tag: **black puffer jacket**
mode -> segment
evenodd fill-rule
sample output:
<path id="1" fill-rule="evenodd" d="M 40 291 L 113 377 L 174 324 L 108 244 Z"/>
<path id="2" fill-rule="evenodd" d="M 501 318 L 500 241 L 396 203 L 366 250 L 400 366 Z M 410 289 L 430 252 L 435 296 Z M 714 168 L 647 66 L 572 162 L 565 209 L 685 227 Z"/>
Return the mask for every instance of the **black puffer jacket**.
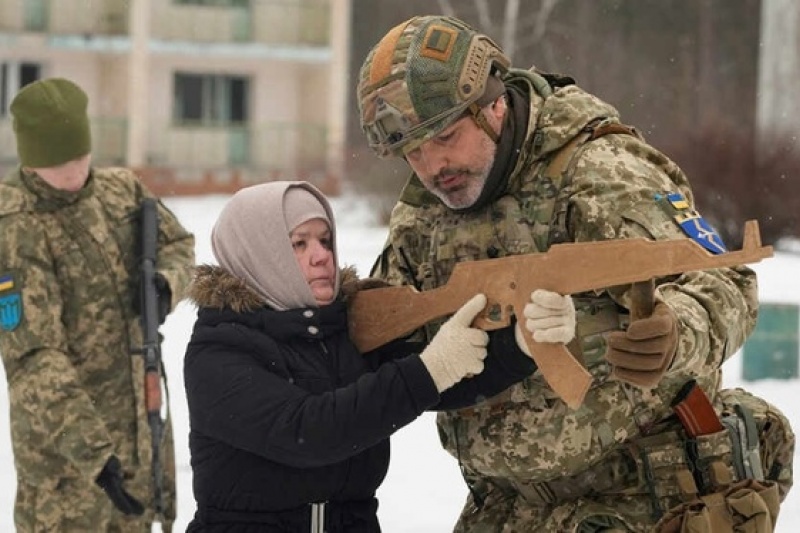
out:
<path id="1" fill-rule="evenodd" d="M 275 311 L 263 306 L 254 306 L 254 295 L 240 282 L 218 267 L 200 267 L 189 296 L 201 307 L 183 366 L 190 418 L 190 444 L 194 494 L 199 509 L 188 531 L 261 531 L 310 532 L 310 502 L 326 502 L 326 532 L 379 532 L 374 494 L 388 470 L 390 435 L 426 410 L 438 407 L 461 407 L 498 392 L 534 371 L 533 363 L 516 348 L 511 330 L 493 333 L 486 369 L 479 377 L 466 380 L 440 397 L 419 355 L 409 355 L 409 343 L 397 342 L 363 357 L 348 339 L 345 303 L 340 302 L 321 308 Z"/>

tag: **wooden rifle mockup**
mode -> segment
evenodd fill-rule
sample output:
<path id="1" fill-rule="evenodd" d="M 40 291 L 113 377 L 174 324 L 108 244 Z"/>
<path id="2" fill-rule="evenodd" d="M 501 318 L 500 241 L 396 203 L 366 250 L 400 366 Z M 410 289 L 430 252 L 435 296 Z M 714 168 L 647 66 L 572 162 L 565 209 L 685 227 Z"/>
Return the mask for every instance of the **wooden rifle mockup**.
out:
<path id="1" fill-rule="evenodd" d="M 141 325 L 143 333 L 143 351 L 145 375 L 144 390 L 148 424 L 151 430 L 152 470 L 154 497 L 154 506 L 157 518 L 163 515 L 164 508 L 163 493 L 163 469 L 160 451 L 165 428 L 165 421 L 161 418 L 162 400 L 161 380 L 162 374 L 162 364 L 160 340 L 158 329 L 160 324 L 159 309 L 159 296 L 156 277 L 158 225 L 158 212 L 157 201 L 152 198 L 144 198 L 141 207 L 141 246 L 142 258 L 140 267 L 141 283 Z"/>
<path id="2" fill-rule="evenodd" d="M 728 267 L 757 262 L 774 254 L 771 246 L 762 246 L 757 221 L 752 220 L 745 223 L 742 249 L 714 255 L 690 238 L 652 241 L 641 238 L 575 243 L 554 244 L 547 252 L 457 263 L 446 285 L 421 292 L 410 286 L 399 286 L 359 291 L 350 300 L 348 313 L 351 338 L 362 352 L 370 351 L 392 340 L 409 334 L 429 322 L 452 314 L 477 293 L 484 293 L 489 301 L 473 325 L 487 331 L 510 326 L 512 315 L 520 318 L 533 290 L 544 289 L 564 295 L 631 285 L 631 318 L 649 316 L 652 309 L 654 278 L 692 271 Z M 524 338 L 542 375 L 554 391 L 573 409 L 580 406 L 591 384 L 592 376 L 562 344 L 534 342 L 530 331 L 522 327 Z"/>

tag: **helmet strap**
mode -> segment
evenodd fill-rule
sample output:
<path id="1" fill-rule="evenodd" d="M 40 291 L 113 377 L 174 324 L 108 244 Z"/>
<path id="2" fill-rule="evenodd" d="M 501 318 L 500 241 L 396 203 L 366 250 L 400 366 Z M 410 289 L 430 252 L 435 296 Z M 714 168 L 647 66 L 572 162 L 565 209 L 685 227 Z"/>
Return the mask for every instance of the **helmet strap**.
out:
<path id="1" fill-rule="evenodd" d="M 499 139 L 499 135 L 491 126 L 485 116 L 481 111 L 482 108 L 478 106 L 478 104 L 473 102 L 468 109 L 470 115 L 476 124 L 491 138 L 493 142 L 498 143 Z"/>

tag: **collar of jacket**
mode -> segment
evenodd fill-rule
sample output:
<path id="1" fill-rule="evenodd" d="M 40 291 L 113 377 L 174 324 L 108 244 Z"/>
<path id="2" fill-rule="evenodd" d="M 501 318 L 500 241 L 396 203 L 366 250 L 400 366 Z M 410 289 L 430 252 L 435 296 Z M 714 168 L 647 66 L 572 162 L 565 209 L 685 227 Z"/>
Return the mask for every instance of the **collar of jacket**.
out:
<path id="1" fill-rule="evenodd" d="M 222 324 L 238 324 L 246 328 L 262 332 L 278 342 L 285 343 L 301 340 L 322 342 L 337 335 L 344 335 L 347 331 L 346 305 L 340 301 L 318 308 L 302 308 L 279 311 L 265 306 L 254 311 L 236 313 L 229 308 L 222 309 L 206 308 L 199 308 L 197 323 L 204 326 L 216 326 Z"/>
<path id="2" fill-rule="evenodd" d="M 19 173 L 21 181 L 25 187 L 36 197 L 36 209 L 39 211 L 53 211 L 72 204 L 89 197 L 94 194 L 94 171 L 90 170 L 89 176 L 83 187 L 78 191 L 74 192 L 57 189 L 53 187 L 44 180 L 38 174 L 31 172 L 27 172 L 20 168 Z"/>
<path id="3" fill-rule="evenodd" d="M 247 327 L 265 331 L 276 340 L 283 341 L 299 338 L 311 340 L 320 340 L 329 335 L 345 331 L 347 326 L 346 304 L 340 300 L 319 308 L 305 308 L 282 311 L 271 309 L 257 293 L 248 287 L 244 281 L 234 276 L 222 267 L 215 265 L 200 265 L 195 268 L 194 276 L 187 291 L 187 298 L 199 307 L 198 322 L 205 325 L 214 325 L 222 323 L 238 323 Z"/>
<path id="4" fill-rule="evenodd" d="M 186 298 L 198 307 L 219 309 L 228 308 L 237 313 L 254 311 L 267 305 L 264 299 L 247 285 L 245 281 L 233 275 L 225 269 L 217 265 L 204 264 L 195 266 L 192 279 L 186 291 Z M 358 277 L 355 267 L 347 265 L 340 269 L 341 285 L 356 281 Z"/>

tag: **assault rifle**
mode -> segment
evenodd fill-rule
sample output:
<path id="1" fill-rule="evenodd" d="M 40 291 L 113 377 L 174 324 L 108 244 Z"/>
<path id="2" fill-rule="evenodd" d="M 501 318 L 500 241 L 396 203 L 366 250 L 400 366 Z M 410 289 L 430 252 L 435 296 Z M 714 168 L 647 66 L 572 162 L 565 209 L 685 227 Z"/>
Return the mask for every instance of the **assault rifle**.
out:
<path id="1" fill-rule="evenodd" d="M 445 286 L 421 292 L 410 286 L 400 286 L 360 291 L 351 298 L 348 311 L 350 335 L 361 352 L 370 351 L 392 340 L 409 334 L 430 321 L 452 314 L 477 293 L 484 293 L 488 300 L 487 306 L 474 322 L 475 326 L 485 330 L 494 330 L 510 325 L 512 315 L 520 317 L 532 291 L 540 288 L 563 294 L 573 294 L 633 284 L 630 307 L 634 316 L 648 316 L 652 303 L 654 278 L 692 271 L 735 266 L 759 261 L 773 255 L 772 246 L 762 246 L 757 221 L 752 220 L 745 223 L 743 249 L 714 255 L 691 239 L 660 240 L 632 239 L 556 244 L 546 252 L 458 263 Z M 536 343 L 527 329 L 522 328 L 526 342 L 541 373 L 553 390 L 572 408 L 580 406 L 591 383 L 591 375 L 570 353 L 563 344 Z"/>
<path id="2" fill-rule="evenodd" d="M 142 260 L 140 269 L 141 281 L 141 323 L 143 334 L 143 350 L 145 374 L 144 392 L 148 423 L 151 431 L 152 463 L 152 470 L 154 494 L 154 506 L 157 517 L 163 514 L 164 509 L 163 494 L 163 476 L 160 449 L 165 427 L 165 423 L 161 416 L 162 401 L 161 380 L 161 350 L 158 330 L 160 322 L 159 317 L 159 296 L 156 277 L 158 222 L 157 200 L 145 197 L 142 201 L 141 212 L 141 244 Z"/>

